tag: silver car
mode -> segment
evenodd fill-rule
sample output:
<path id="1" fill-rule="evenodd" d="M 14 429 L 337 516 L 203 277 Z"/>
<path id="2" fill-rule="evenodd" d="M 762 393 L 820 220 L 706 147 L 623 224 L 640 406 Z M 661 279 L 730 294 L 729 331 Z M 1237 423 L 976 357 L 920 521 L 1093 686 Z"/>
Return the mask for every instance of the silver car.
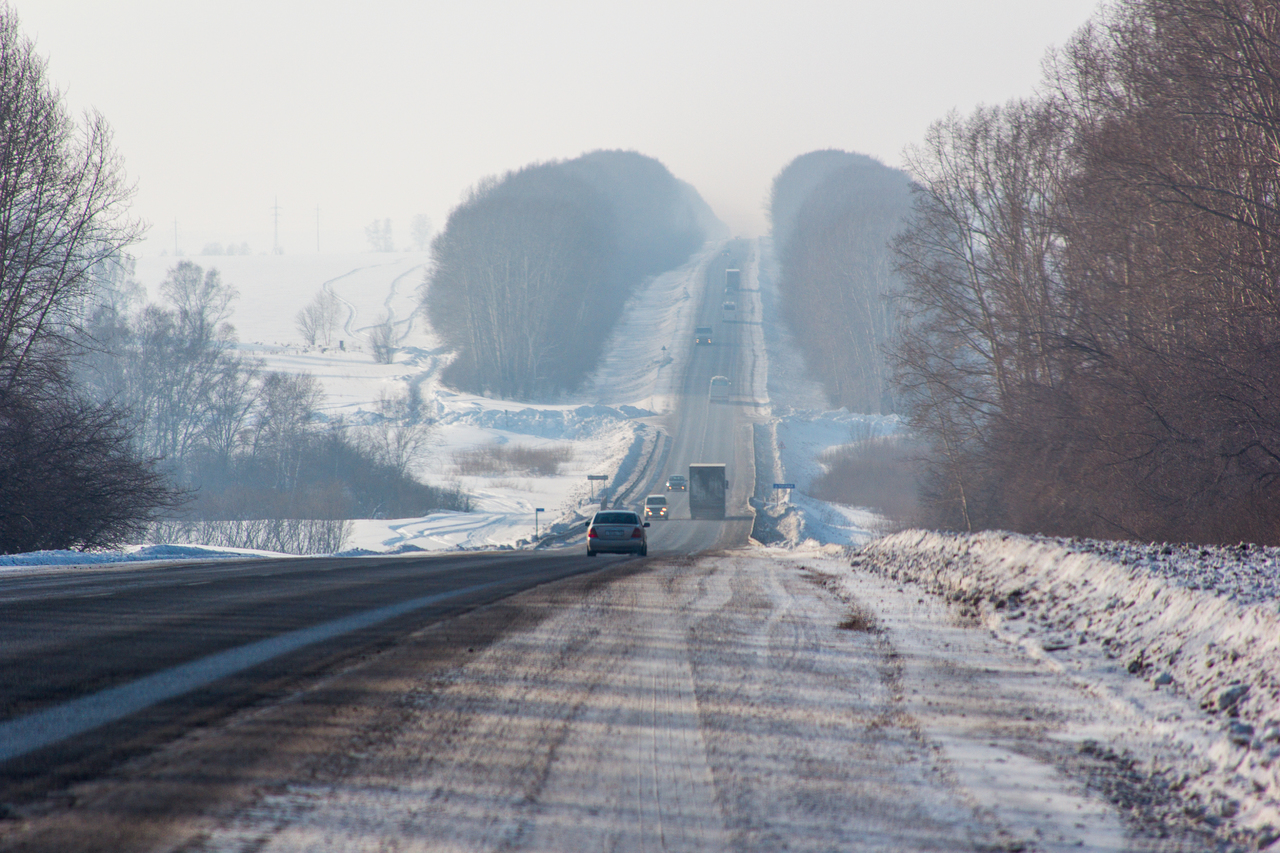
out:
<path id="1" fill-rule="evenodd" d="M 587 556 L 594 556 L 598 553 L 633 553 L 643 556 L 647 556 L 647 535 L 646 530 L 651 524 L 642 521 L 636 511 L 606 510 L 595 513 L 591 520 L 587 522 Z"/>

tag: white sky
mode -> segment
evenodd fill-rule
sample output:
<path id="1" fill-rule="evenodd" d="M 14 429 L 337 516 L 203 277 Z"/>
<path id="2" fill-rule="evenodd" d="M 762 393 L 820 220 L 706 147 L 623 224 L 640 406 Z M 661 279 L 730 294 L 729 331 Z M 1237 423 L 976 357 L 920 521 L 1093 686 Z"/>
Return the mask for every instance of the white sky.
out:
<path id="1" fill-rule="evenodd" d="M 272 249 L 272 207 L 278 197 L 281 247 L 288 253 L 317 251 L 317 206 L 323 251 L 363 250 L 367 223 L 390 217 L 398 243 L 407 244 L 410 216 L 426 212 L 438 228 L 466 189 L 480 179 L 539 160 L 564 159 L 598 148 L 629 148 L 660 159 L 675 175 L 693 184 L 736 233 L 754 236 L 767 230 L 763 207 L 773 176 L 795 156 L 822 147 L 872 154 L 890 165 L 901 165 L 902 150 L 949 110 L 1031 93 L 1048 47 L 1061 44 L 1094 12 L 1095 0 L 656 0 L 623 4 L 604 0 L 370 0 L 343 3 L 276 0 L 12 0 L 25 32 L 48 59 L 50 75 L 76 111 L 92 107 L 106 115 L 138 192 L 133 211 L 153 226 L 140 254 L 174 252 L 176 219 L 178 249 L 196 255 L 207 242 L 249 242 L 255 253 Z"/>

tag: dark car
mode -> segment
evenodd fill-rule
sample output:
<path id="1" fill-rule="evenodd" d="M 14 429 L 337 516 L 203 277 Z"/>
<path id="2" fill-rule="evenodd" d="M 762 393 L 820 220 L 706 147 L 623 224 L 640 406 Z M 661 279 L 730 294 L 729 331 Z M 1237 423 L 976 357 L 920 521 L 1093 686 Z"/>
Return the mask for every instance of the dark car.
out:
<path id="1" fill-rule="evenodd" d="M 594 556 L 598 553 L 633 553 L 643 556 L 647 556 L 647 538 L 646 529 L 650 526 L 648 522 L 642 522 L 638 514 L 632 511 L 609 510 L 595 513 L 591 520 L 587 522 L 587 556 Z"/>
<path id="2" fill-rule="evenodd" d="M 712 327 L 708 326 L 698 326 L 695 330 L 695 342 L 697 345 L 712 344 Z"/>
<path id="3" fill-rule="evenodd" d="M 666 483 L 666 490 L 674 490 L 687 491 L 687 480 L 685 476 L 676 474 L 668 477 Z"/>

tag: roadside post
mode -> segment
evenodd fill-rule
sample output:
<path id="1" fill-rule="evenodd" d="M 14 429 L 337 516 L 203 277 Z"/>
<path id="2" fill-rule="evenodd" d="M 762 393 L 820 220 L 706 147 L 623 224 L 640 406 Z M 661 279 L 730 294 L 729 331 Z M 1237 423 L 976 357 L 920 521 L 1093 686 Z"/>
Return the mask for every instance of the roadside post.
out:
<path id="1" fill-rule="evenodd" d="M 538 507 L 535 510 L 535 541 L 538 537 L 539 525 L 538 526 L 539 517 L 539 513 L 546 510 L 544 508 Z"/>
<path id="2" fill-rule="evenodd" d="M 595 497 L 595 483 L 598 481 L 608 481 L 608 475 L 587 475 L 587 479 L 591 484 L 591 494 L 593 501 Z"/>

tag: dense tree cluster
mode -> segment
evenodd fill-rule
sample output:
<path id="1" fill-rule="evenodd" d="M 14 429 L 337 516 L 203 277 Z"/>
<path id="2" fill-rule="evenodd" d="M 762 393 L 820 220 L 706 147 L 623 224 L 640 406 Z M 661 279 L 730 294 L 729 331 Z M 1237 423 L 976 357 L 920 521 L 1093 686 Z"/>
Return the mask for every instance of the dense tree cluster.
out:
<path id="1" fill-rule="evenodd" d="M 92 403 L 74 384 L 70 367 L 77 321 L 91 289 L 92 271 L 138 237 L 138 225 L 128 218 L 126 207 L 131 195 L 104 119 L 91 113 L 81 125 L 70 118 L 31 42 L 20 35 L 16 14 L 6 5 L 0 5 L 0 234 L 0 552 L 110 545 L 143 529 L 155 511 L 173 504 L 179 496 L 145 458 L 136 453 L 120 409 L 110 402 Z"/>
<path id="2" fill-rule="evenodd" d="M 903 172 L 886 167 L 868 156 L 826 149 L 803 155 L 791 162 L 774 180 L 769 207 L 774 243 L 780 266 L 780 312 L 804 355 L 808 369 L 820 381 L 832 402 L 859 412 L 888 413 L 895 411 L 893 388 L 883 351 L 895 328 L 893 303 L 886 297 L 897 286 L 889 244 L 910 209 L 910 181 Z"/>
<path id="3" fill-rule="evenodd" d="M 909 159 L 919 186 L 912 223 L 895 246 L 905 283 L 903 309 L 909 320 L 896 359 L 915 425 L 932 444 L 928 496 L 941 524 L 1150 539 L 1280 542 L 1280 100 L 1280 7 L 1270 0 L 1119 0 L 1053 57 L 1043 95 L 939 121 Z"/>
<path id="4" fill-rule="evenodd" d="M 657 161 L 632 152 L 598 151 L 567 161 L 538 164 L 480 183 L 450 216 L 444 229 L 432 242 L 434 266 L 422 300 L 433 327 L 458 354 L 444 374 L 453 387 L 513 399 L 534 399 L 577 386 L 597 362 L 601 349 L 627 298 L 643 278 L 677 266 L 702 244 L 714 217 L 696 192 Z"/>

